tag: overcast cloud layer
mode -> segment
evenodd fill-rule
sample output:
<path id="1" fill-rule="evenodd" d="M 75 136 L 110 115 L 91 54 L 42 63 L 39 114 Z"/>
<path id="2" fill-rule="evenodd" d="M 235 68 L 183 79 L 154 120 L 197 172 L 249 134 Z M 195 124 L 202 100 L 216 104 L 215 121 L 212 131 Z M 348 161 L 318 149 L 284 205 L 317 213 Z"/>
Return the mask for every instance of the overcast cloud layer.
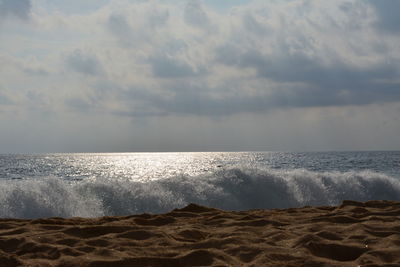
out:
<path id="1" fill-rule="evenodd" d="M 214 3 L 220 1 L 131 1 L 125 0 L 103 1 L 0 0 L 0 152 L 179 151 L 204 150 L 335 150 L 400 149 L 400 16 L 400 0 L 347 0 L 325 1 L 299 0 L 275 1 L 271 0 L 249 1 L 239 0 Z"/>

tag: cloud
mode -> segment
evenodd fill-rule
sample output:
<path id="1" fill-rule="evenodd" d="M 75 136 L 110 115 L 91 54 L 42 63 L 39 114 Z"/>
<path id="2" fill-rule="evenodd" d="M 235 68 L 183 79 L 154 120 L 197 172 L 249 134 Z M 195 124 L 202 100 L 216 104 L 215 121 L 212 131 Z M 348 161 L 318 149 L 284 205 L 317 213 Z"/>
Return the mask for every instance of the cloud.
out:
<path id="1" fill-rule="evenodd" d="M 209 26 L 210 22 L 206 12 L 205 12 L 203 7 L 199 1 L 197 0 L 188 0 L 186 4 L 184 10 L 184 21 L 188 24 L 197 27 L 204 27 Z"/>
<path id="2" fill-rule="evenodd" d="M 237 0 L 220 2 L 208 0 L 170 1 L 128 1 L 91 0 L 81 5 L 79 1 L 33 1 L 19 0 L 0 0 L 0 17 L 30 18 L 33 23 L 8 23 L 2 27 L 0 44 L 1 78 L 0 99 L 0 125 L 7 125 L 7 135 L 0 131 L 0 145 L 12 150 L 16 137 L 25 142 L 20 151 L 29 145 L 41 151 L 52 147 L 47 145 L 49 138 L 61 150 L 136 150 L 177 150 L 228 149 L 309 149 L 392 148 L 391 144 L 398 142 L 400 91 L 400 60 L 398 27 L 395 1 L 336 0 L 332 1 L 304 0 L 270 1 L 257 0 L 253 1 Z M 34 142 L 24 141 L 27 131 Z"/>
<path id="3" fill-rule="evenodd" d="M 73 109 L 82 110 L 99 105 L 110 114 L 128 116 L 199 115 L 207 117 L 227 116 L 243 113 L 264 113 L 277 109 L 364 105 L 400 101 L 399 86 L 400 55 L 396 49 L 397 35 L 385 39 L 383 33 L 374 29 L 376 20 L 370 6 L 387 6 L 389 2 L 378 4 L 356 0 L 343 0 L 323 4 L 317 1 L 254 1 L 220 13 L 214 13 L 212 5 L 205 6 L 203 2 L 192 0 L 185 2 L 183 10 L 176 3 L 146 2 L 110 2 L 90 14 L 75 16 L 60 15 L 71 31 L 85 33 L 89 27 L 94 35 L 90 43 L 84 37 L 68 44 L 74 47 L 85 47 L 85 50 L 76 49 L 64 58 L 68 80 L 64 82 L 71 92 L 54 96 L 61 103 Z M 40 77 L 51 85 L 57 71 L 45 72 L 40 70 L 54 69 L 43 64 L 41 69 L 25 68 L 23 73 Z M 76 75 L 68 75 L 70 71 L 92 77 L 82 82 Z M 98 90 L 101 83 L 113 84 L 105 90 Z M 81 97 L 80 88 L 85 88 L 85 97 Z M 212 29 L 204 31 L 195 28 Z M 114 37 L 118 43 L 111 42 Z"/>
<path id="4" fill-rule="evenodd" d="M 0 19 L 1 17 L 10 16 L 14 16 L 25 20 L 29 18 L 31 10 L 31 4 L 30 0 L 1 0 L 0 3 Z"/>
<path id="5" fill-rule="evenodd" d="M 27 67 L 23 69 L 24 72 L 30 75 L 34 75 L 43 76 L 49 75 L 49 72 L 47 70 L 40 68 L 33 68 Z"/>
<path id="6" fill-rule="evenodd" d="M 244 68 L 252 68 L 256 70 L 258 77 L 272 80 L 277 82 L 294 83 L 300 83 L 297 89 L 276 91 L 271 97 L 277 99 L 276 106 L 286 103 L 297 106 L 352 105 L 368 104 L 374 102 L 400 101 L 400 90 L 397 90 L 399 83 L 382 82 L 382 80 L 394 80 L 400 74 L 395 64 L 381 64 L 374 66 L 357 67 L 347 65 L 339 61 L 326 65 L 316 60 L 303 55 L 289 54 L 278 56 L 271 55 L 267 56 L 261 54 L 257 51 L 248 51 L 242 54 L 235 53 L 228 55 L 229 51 L 227 49 L 221 62 L 228 65 L 232 64 Z"/>
<path id="7" fill-rule="evenodd" d="M 368 2 L 374 7 L 378 16 L 378 20 L 377 24 L 380 28 L 384 30 L 396 32 L 400 31 L 400 18 L 399 14 L 400 6 L 400 1 L 396 0 L 381 0 L 377 1 L 369 0 Z"/>
<path id="8" fill-rule="evenodd" d="M 95 76 L 104 74 L 103 68 L 101 64 L 95 56 L 83 53 L 80 49 L 75 49 L 66 59 L 66 64 L 73 70 L 79 73 L 87 75 L 91 75 Z"/>
<path id="9" fill-rule="evenodd" d="M 118 40 L 119 44 L 125 48 L 137 48 L 152 42 L 157 35 L 157 30 L 167 28 L 170 18 L 170 12 L 167 6 L 159 4 L 157 5 L 153 5 L 147 2 L 139 2 L 132 5 L 127 5 L 126 8 L 113 10 L 108 16 L 105 22 L 105 27 L 112 36 Z"/>
<path id="10" fill-rule="evenodd" d="M 108 29 L 123 45 L 130 46 L 134 45 L 134 36 L 132 27 L 129 24 L 123 15 L 112 14 L 108 19 L 106 25 Z"/>
<path id="11" fill-rule="evenodd" d="M 9 105 L 13 103 L 11 99 L 5 94 L 1 92 L 0 93 L 0 105 Z"/>
<path id="12" fill-rule="evenodd" d="M 86 111 L 92 106 L 87 102 L 87 101 L 82 98 L 72 97 L 74 98 L 68 98 L 64 100 L 65 105 L 75 110 Z"/>
<path id="13" fill-rule="evenodd" d="M 153 74 L 155 77 L 166 78 L 177 78 L 188 77 L 196 75 L 196 71 L 189 64 L 184 61 L 177 58 L 165 56 L 154 56 L 156 57 L 151 57 L 149 61 L 151 64 Z"/>
<path id="14" fill-rule="evenodd" d="M 126 116 L 198 115 L 207 117 L 228 116 L 244 113 L 264 113 L 277 109 L 347 106 L 356 106 L 400 101 L 399 84 L 400 55 L 394 50 L 394 42 L 383 40 L 380 32 L 373 31 L 373 15 L 368 8 L 368 3 L 356 0 L 341 0 L 336 3 L 322 4 L 317 1 L 301 1 L 253 2 L 217 16 L 213 14 L 198 1 L 187 1 L 183 13 L 174 5 L 150 7 L 143 3 L 131 5 L 124 10 L 114 10 L 106 20 L 106 29 L 122 44 L 124 51 L 118 59 L 119 47 L 113 50 L 114 65 L 109 64 L 104 68 L 121 69 L 122 61 L 129 79 L 109 80 L 117 85 L 108 93 L 114 96 L 112 114 Z M 166 15 L 159 18 L 167 24 L 155 27 L 149 22 L 160 12 Z M 214 25 L 216 31 L 195 31 L 193 27 L 208 27 Z M 142 12 L 135 14 L 135 5 L 140 5 Z"/>
<path id="15" fill-rule="evenodd" d="M 165 24 L 167 24 L 170 17 L 170 13 L 168 9 L 161 9 L 152 7 L 149 12 L 148 18 L 147 20 L 149 25 L 153 28 L 155 28 L 165 26 Z"/>

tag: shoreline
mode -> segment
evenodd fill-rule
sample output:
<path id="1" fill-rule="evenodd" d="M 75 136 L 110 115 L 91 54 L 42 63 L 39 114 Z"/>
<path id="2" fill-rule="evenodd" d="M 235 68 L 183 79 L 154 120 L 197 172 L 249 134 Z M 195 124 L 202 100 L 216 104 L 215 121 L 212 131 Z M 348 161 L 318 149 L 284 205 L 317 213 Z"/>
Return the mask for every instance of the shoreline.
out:
<path id="1" fill-rule="evenodd" d="M 339 206 L 310 207 L 283 209 L 236 211 L 227 211 L 191 204 L 184 208 L 161 214 L 146 214 L 126 216 L 109 216 L 97 218 L 77 218 L 5 219 L 0 219 L 0 266 L 11 266 L 372 266 L 400 266 L 400 202 L 383 200 L 365 202 L 345 201 Z"/>

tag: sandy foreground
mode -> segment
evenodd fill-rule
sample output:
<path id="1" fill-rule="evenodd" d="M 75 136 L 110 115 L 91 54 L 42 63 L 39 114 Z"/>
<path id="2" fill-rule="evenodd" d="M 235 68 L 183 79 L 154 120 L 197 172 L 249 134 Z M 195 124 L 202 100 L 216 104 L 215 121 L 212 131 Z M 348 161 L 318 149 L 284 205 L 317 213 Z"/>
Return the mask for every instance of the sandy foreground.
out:
<path id="1" fill-rule="evenodd" d="M 120 217 L 105 217 L 92 219 L 78 218 L 53 218 L 30 220 L 0 219 L 0 266 L 168 266 L 400 266 L 400 202 L 374 201 L 363 203 L 345 200 L 342 205 L 337 207 L 309 207 L 280 210 L 256 210 L 237 212 L 230 212 L 193 205 L 161 215 L 140 215 Z"/>

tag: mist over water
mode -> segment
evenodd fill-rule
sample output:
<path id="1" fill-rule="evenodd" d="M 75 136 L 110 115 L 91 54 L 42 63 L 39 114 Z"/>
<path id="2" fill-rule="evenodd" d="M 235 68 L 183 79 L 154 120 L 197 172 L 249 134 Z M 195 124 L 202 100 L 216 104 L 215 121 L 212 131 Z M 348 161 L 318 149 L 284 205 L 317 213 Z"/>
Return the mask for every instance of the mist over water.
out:
<path id="1" fill-rule="evenodd" d="M 266 208 L 285 208 L 309 205 L 335 205 L 346 199 L 363 201 L 381 199 L 400 200 L 400 177 L 399 172 L 400 152 L 363 152 L 297 153 L 248 152 L 244 153 L 162 153 L 116 154 L 75 154 L 53 155 L 1 155 L 0 180 L 0 217 L 32 218 L 58 216 L 65 217 L 94 217 L 106 215 L 124 215 L 142 213 L 161 213 L 193 203 L 229 210 L 236 210 Z"/>

